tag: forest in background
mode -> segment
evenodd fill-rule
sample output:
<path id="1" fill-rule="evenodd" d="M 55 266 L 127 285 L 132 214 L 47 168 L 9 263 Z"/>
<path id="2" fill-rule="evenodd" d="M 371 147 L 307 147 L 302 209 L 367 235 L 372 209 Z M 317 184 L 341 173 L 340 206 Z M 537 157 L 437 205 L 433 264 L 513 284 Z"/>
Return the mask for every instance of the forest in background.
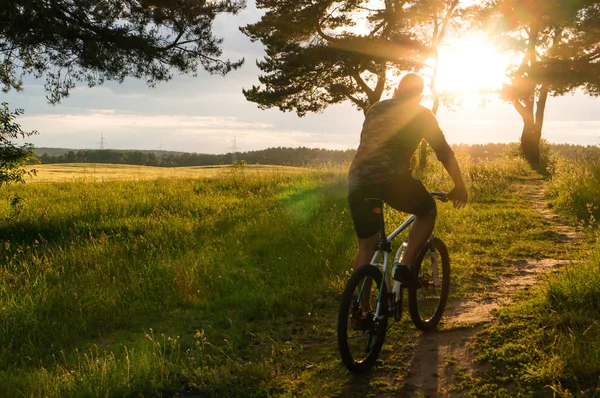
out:
<path id="1" fill-rule="evenodd" d="M 338 165 L 351 162 L 356 150 L 332 150 L 300 147 L 294 148 L 278 147 L 261 150 L 236 153 L 216 154 L 193 153 L 166 151 L 125 150 L 109 149 L 102 150 L 94 149 L 36 148 L 37 160 L 43 164 L 70 163 L 97 163 L 122 164 L 167 167 L 178 167 L 201 166 L 231 164 L 237 160 L 252 164 L 296 166 Z M 470 145 L 466 144 L 453 145 L 454 152 L 468 154 L 473 160 L 492 159 L 504 153 L 517 151 L 516 143 L 490 143 Z M 586 158 L 600 154 L 600 146 L 587 146 L 568 144 L 544 144 L 546 149 L 550 148 L 569 159 Z"/>
<path id="2" fill-rule="evenodd" d="M 262 150 L 236 153 L 214 154 L 156 151 L 130 150 L 115 150 L 111 149 L 101 150 L 65 150 L 60 154 L 51 154 L 44 148 L 37 149 L 38 159 L 42 164 L 65 163 L 103 163 L 169 167 L 181 167 L 219 165 L 228 164 L 243 160 L 249 164 L 300 166 L 330 164 L 341 164 L 351 161 L 354 155 L 355 150 L 333 150 L 309 148 L 304 147 L 292 148 L 277 147 Z"/>

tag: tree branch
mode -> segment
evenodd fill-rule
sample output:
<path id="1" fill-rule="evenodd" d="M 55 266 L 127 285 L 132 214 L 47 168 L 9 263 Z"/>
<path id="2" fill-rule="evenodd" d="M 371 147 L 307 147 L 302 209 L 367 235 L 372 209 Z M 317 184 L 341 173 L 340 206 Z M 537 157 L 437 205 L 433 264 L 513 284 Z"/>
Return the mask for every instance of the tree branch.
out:
<path id="1" fill-rule="evenodd" d="M 438 14 L 437 9 L 434 18 L 433 48 L 434 65 L 430 85 L 430 89 L 434 99 L 432 109 L 432 113 L 436 115 L 440 105 L 440 98 L 436 88 L 437 78 L 439 71 L 439 48 L 446 34 L 451 17 L 459 3 L 460 0 L 454 0 L 450 6 L 442 20 L 440 30 L 440 24 L 438 18 Z"/>
<path id="2" fill-rule="evenodd" d="M 179 41 L 185 33 L 185 29 L 183 30 L 181 30 L 177 37 L 174 40 L 171 44 L 165 48 L 171 48 L 180 44 Z M 182 42 L 181 44 L 183 44 Z"/>
<path id="3" fill-rule="evenodd" d="M 386 22 L 387 21 L 383 21 L 380 23 L 370 32 L 369 37 L 373 37 L 381 28 L 385 26 Z"/>
<path id="4" fill-rule="evenodd" d="M 386 10 L 380 9 L 372 9 L 367 7 L 361 6 L 356 6 L 357 9 L 366 10 L 366 11 L 375 12 L 381 12 Z"/>
<path id="5" fill-rule="evenodd" d="M 387 80 L 386 72 L 387 70 L 387 62 L 384 60 L 381 66 L 381 71 L 377 75 L 377 81 L 375 89 L 373 93 L 373 97 L 369 98 L 371 105 L 376 102 L 379 101 L 382 95 L 385 88 L 385 84 Z"/>
<path id="6" fill-rule="evenodd" d="M 163 50 L 168 50 L 174 48 L 183 48 L 179 46 L 183 45 L 197 42 L 201 39 L 196 39 L 194 40 L 188 40 L 181 42 L 175 42 L 165 47 L 161 48 Z"/>
<path id="7" fill-rule="evenodd" d="M 360 75 L 360 74 L 357 70 L 353 68 L 351 72 L 352 77 L 360 87 L 367 95 L 369 98 L 373 95 L 373 91 L 364 80 Z"/>
<path id="8" fill-rule="evenodd" d="M 446 32 L 447 32 L 447 28 L 452 15 L 454 12 L 460 1 L 461 0 L 454 0 L 443 19 L 442 25 L 442 29 L 439 36 L 441 42 L 445 36 Z M 442 43 L 437 43 L 440 44 Z"/>
<path id="9" fill-rule="evenodd" d="M 339 40 L 324 33 L 320 25 L 320 22 L 317 22 L 316 25 L 317 32 L 321 38 L 331 43 L 334 43 Z"/>
<path id="10" fill-rule="evenodd" d="M 213 58 L 201 53 L 182 47 L 176 47 L 177 49 L 196 56 L 207 60 L 215 63 L 219 63 L 225 65 L 229 64 L 227 62 L 219 59 Z"/>
<path id="11" fill-rule="evenodd" d="M 328 35 L 324 33 L 322 29 L 321 24 L 327 21 L 335 11 L 337 11 L 341 6 L 341 5 L 337 7 L 336 7 L 321 21 L 317 20 L 316 27 L 317 31 L 319 35 L 320 36 L 327 41 L 332 43 L 338 40 L 338 39 Z"/>
<path id="12" fill-rule="evenodd" d="M 522 104 L 519 100 L 516 99 L 511 101 L 514 107 L 518 112 L 521 116 L 523 119 L 530 117 L 526 106 Z"/>
<path id="13" fill-rule="evenodd" d="M 540 89 L 540 93 L 539 98 L 537 103 L 537 107 L 535 117 L 535 132 L 541 136 L 542 127 L 543 127 L 545 109 L 549 91 L 547 84 L 543 84 Z"/>
<path id="14" fill-rule="evenodd" d="M 346 99 L 347 98 L 357 106 L 365 112 L 366 112 L 368 108 L 364 105 L 367 105 L 361 100 L 349 94 L 345 94 Z"/>

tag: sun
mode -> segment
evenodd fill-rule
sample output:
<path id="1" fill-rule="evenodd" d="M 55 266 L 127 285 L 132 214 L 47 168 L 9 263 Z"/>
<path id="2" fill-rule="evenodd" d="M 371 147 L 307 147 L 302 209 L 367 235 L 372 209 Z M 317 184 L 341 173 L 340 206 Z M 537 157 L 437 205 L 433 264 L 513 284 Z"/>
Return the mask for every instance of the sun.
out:
<path id="1" fill-rule="evenodd" d="M 436 81 L 436 91 L 446 97 L 454 98 L 464 107 L 480 106 L 482 99 L 493 100 L 494 94 L 499 92 L 503 85 L 509 82 L 507 75 L 507 70 L 515 61 L 511 56 L 501 52 L 490 42 L 486 38 L 484 34 L 471 33 L 461 37 L 449 39 L 439 49 L 438 73 Z M 416 71 L 426 79 L 426 88 L 424 92 L 426 98 L 432 99 L 429 80 L 433 74 L 434 59 L 429 59 L 423 69 Z M 404 73 L 397 70 L 389 70 L 387 76 L 391 87 L 395 87 Z"/>
<path id="2" fill-rule="evenodd" d="M 509 57 L 501 53 L 483 36 L 472 34 L 464 37 L 453 39 L 439 49 L 439 67 L 436 87 L 439 92 L 462 95 L 474 95 L 492 91 L 501 88 L 506 81 L 506 70 L 510 63 Z M 429 73 L 432 69 L 430 61 Z"/>

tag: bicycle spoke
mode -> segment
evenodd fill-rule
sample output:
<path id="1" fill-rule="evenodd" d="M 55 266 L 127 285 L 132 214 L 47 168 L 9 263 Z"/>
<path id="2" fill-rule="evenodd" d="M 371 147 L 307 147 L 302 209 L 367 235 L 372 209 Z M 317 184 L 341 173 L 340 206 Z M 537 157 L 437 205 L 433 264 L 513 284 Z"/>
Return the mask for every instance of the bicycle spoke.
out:
<path id="1" fill-rule="evenodd" d="M 374 317 L 381 286 L 381 273 L 376 267 L 366 266 L 353 274 L 345 290 L 338 320 L 338 342 L 343 361 L 352 372 L 362 372 L 370 367 L 379 353 L 387 328 L 387 316 L 381 316 L 376 321 Z M 388 297 L 384 287 L 385 294 L 381 297 Z M 387 306 L 387 302 L 382 308 Z"/>
<path id="2" fill-rule="evenodd" d="M 418 328 L 424 331 L 434 330 L 441 317 L 445 308 L 449 290 L 450 275 L 449 260 L 447 250 L 443 242 L 436 238 L 433 240 L 432 245 L 420 256 L 418 266 L 418 276 L 421 283 L 421 287 L 415 291 L 410 292 L 409 301 L 409 305 L 411 317 Z M 433 246 L 434 252 L 430 251 Z"/>

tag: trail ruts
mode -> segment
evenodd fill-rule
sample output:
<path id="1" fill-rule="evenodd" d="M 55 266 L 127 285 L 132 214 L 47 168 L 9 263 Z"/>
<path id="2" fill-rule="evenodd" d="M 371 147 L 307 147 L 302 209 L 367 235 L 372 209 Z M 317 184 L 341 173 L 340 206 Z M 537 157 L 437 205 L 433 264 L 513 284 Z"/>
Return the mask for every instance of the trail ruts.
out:
<path id="1" fill-rule="evenodd" d="M 390 380 L 390 384 L 400 388 L 401 392 L 383 393 L 379 397 L 394 396 L 460 397 L 466 394 L 465 390 L 454 391 L 452 387 L 457 383 L 457 376 L 485 371 L 486 366 L 473 362 L 473 354 L 469 346 L 469 339 L 481 329 L 483 324 L 492 321 L 491 311 L 510 301 L 514 294 L 537 283 L 542 275 L 569 263 L 567 259 L 530 259 L 512 262 L 514 269 L 510 276 L 502 277 L 495 285 L 461 300 L 450 300 L 439 331 L 427 334 L 416 334 L 414 351 L 407 377 Z M 551 225 L 552 230 L 556 233 L 561 244 L 578 244 L 576 230 L 546 207 L 544 200 L 544 190 L 541 180 L 529 181 L 519 186 L 520 191 L 524 193 L 532 205 Z"/>

